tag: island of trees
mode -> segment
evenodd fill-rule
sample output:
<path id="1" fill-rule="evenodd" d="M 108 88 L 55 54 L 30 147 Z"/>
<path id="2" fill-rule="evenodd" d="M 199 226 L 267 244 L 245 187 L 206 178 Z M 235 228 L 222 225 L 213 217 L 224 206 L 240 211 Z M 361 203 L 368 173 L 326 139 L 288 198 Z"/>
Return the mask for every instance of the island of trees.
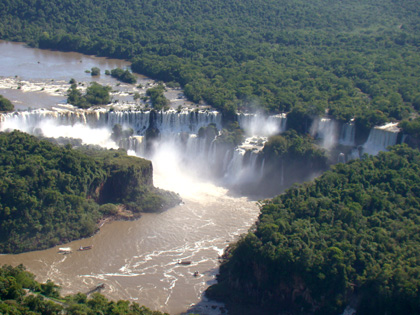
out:
<path id="1" fill-rule="evenodd" d="M 73 79 L 70 80 L 71 85 L 67 92 L 67 103 L 71 104 L 77 107 L 86 109 L 92 106 L 99 105 L 106 105 L 111 102 L 111 98 L 110 94 L 111 88 L 110 86 L 103 86 L 95 82 L 91 82 L 89 87 L 86 89 L 86 93 L 83 95 L 81 90 L 78 87 L 77 82 Z"/>
<path id="2" fill-rule="evenodd" d="M 154 109 L 158 111 L 162 110 L 166 110 L 169 109 L 169 105 L 170 101 L 164 96 L 165 87 L 161 84 L 158 84 L 157 86 L 150 88 L 146 91 L 146 96 L 150 97 L 151 104 Z"/>
<path id="3" fill-rule="evenodd" d="M 111 70 L 110 75 L 115 78 L 122 82 L 133 84 L 137 82 L 137 80 L 133 73 L 131 73 L 128 69 L 124 70 L 120 68 L 116 68 L 116 69 Z"/>
<path id="4" fill-rule="evenodd" d="M 81 149 L 73 149 L 70 144 L 59 146 L 18 131 L 10 133 L 0 133 L 0 253 L 16 253 L 29 250 L 42 249 L 92 235 L 97 229 L 97 222 L 105 216 L 118 215 L 121 209 L 129 210 L 132 216 L 136 217 L 142 212 L 159 211 L 175 205 L 180 201 L 177 195 L 155 188 L 153 184 L 151 161 L 127 156 L 125 151 Z"/>

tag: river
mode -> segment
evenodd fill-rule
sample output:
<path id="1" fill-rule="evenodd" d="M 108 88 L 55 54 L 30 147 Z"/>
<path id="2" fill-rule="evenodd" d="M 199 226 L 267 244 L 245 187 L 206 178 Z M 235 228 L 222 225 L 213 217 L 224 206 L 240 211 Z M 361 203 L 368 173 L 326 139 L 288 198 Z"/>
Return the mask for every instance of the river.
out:
<path id="1" fill-rule="evenodd" d="M 91 56 L 73 52 L 63 52 L 30 48 L 20 43 L 9 42 L 0 40 L 0 94 L 12 101 L 16 110 L 23 110 L 41 108 L 50 108 L 54 106 L 63 106 L 66 102 L 66 93 L 70 86 L 68 82 L 72 78 L 86 86 L 93 81 L 106 85 L 112 86 L 113 92 L 113 100 L 132 102 L 134 92 L 144 92 L 154 81 L 144 76 L 136 74 L 138 84 L 132 85 L 118 82 L 110 76 L 104 74 L 106 70 L 111 70 L 118 67 L 124 69 L 129 67 L 129 62 L 122 60 Z M 171 100 L 173 106 L 184 105 L 191 105 L 183 97 L 179 97 L 179 91 L 170 88 L 164 95 Z M 92 76 L 88 71 L 97 66 L 101 71 L 100 76 Z M 138 88 L 139 84 L 143 88 Z"/>
<path id="2" fill-rule="evenodd" d="M 177 192 L 182 196 L 183 204 L 158 214 L 144 214 L 139 220 L 127 222 L 114 222 L 105 224 L 97 234 L 90 238 L 76 241 L 59 247 L 72 247 L 73 253 L 64 255 L 58 253 L 58 247 L 15 255 L 0 255 L 0 264 L 23 264 L 37 276 L 37 280 L 43 282 L 50 279 L 61 286 L 63 295 L 89 291 L 99 283 L 104 283 L 103 295 L 115 300 L 127 299 L 156 310 L 177 314 L 192 310 L 201 314 L 219 314 L 221 305 L 203 298 L 203 291 L 214 282 L 218 269 L 218 258 L 229 243 L 247 231 L 256 220 L 259 212 L 256 201 L 246 197 L 234 195 L 227 189 L 199 177 L 192 176 L 171 158 L 171 152 L 166 151 L 153 157 L 155 186 Z M 87 56 L 76 53 L 67 53 L 27 48 L 22 44 L 0 41 L 0 93 L 11 100 L 17 109 L 65 107 L 65 95 L 70 77 L 86 85 L 92 80 L 111 85 L 115 91 L 113 97 L 120 100 L 132 101 L 132 93 L 137 90 L 141 92 L 154 81 L 138 75 L 138 81 L 143 87 L 121 84 L 103 73 L 116 67 L 126 68 L 129 64 L 125 61 Z M 171 105 L 188 104 L 179 90 L 169 90 L 166 95 L 172 100 Z M 84 71 L 98 66 L 102 73 L 100 77 L 92 77 Z M 92 250 L 78 251 L 79 246 L 93 245 Z M 191 261 L 191 265 L 181 265 L 178 261 Z"/>

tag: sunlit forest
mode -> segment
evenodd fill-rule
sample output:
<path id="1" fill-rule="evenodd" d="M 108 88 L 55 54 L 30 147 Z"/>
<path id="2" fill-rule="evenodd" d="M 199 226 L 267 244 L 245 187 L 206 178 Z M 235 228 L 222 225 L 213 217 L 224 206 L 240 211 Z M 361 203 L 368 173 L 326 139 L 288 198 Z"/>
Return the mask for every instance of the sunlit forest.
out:
<path id="1" fill-rule="evenodd" d="M 398 120 L 409 145 L 399 145 L 374 157 L 366 155 L 346 164 L 338 164 L 313 181 L 292 187 L 279 196 L 261 202 L 261 213 L 255 226 L 235 244 L 231 244 L 223 256 L 217 285 L 208 288 L 207 295 L 231 305 L 252 305 L 265 314 L 341 314 L 348 305 L 360 314 L 420 314 L 420 152 L 416 148 L 420 148 L 420 2 L 413 0 L 307 0 L 235 0 L 231 1 L 169 0 L 90 0 L 5 0 L 0 3 L 0 39 L 23 42 L 35 47 L 130 60 L 132 71 L 172 85 L 181 86 L 186 97 L 197 104 L 208 104 L 220 111 L 229 130 L 221 134 L 220 140 L 234 146 L 243 141 L 243 133 L 233 121 L 238 112 L 288 113 L 288 132 L 268 139 L 263 152 L 273 165 L 287 162 L 327 168 L 326 156 L 305 133 L 304 121 L 327 115 L 341 122 L 351 121 L 366 134 L 374 126 Z M 96 221 L 106 213 L 116 211 L 109 203 L 125 203 L 137 211 L 147 210 L 164 198 L 154 190 L 139 206 L 138 199 L 100 200 L 94 189 L 111 174 L 104 156 L 99 159 L 74 150 L 69 146 L 59 148 L 20 134 L 0 136 L 2 164 L 0 186 L 0 250 L 9 252 L 26 250 L 38 246 L 43 248 L 94 232 Z M 22 293 L 23 288 L 43 292 L 44 288 L 22 269 L 3 268 L 0 273 L 0 312 L 44 312 L 34 304 L 57 313 L 63 308 Z M 120 307 L 136 315 L 137 307 L 123 302 L 108 302 L 98 295 L 89 301 L 84 295 L 66 299 L 75 313 L 104 312 Z M 67 94 L 84 108 L 107 101 L 107 91 L 94 84 L 84 97 L 74 84 Z M 166 110 L 169 104 L 163 96 L 164 87 L 161 83 L 147 92 L 156 110 Z M 134 83 L 128 69 L 114 69 L 110 74 L 121 81 Z M 215 134 L 214 125 L 200 130 L 202 136 Z M 10 102 L 0 97 L 2 110 L 11 110 Z M 51 213 L 57 204 L 62 211 L 56 214 L 57 222 L 52 222 Z M 124 164 L 125 156 L 114 156 Z M 23 306 L 5 300 L 21 301 Z"/>
<path id="2" fill-rule="evenodd" d="M 132 60 L 132 70 L 167 82 L 176 81 L 183 87 L 189 99 L 196 102 L 205 101 L 222 111 L 228 116 L 238 110 L 262 109 L 268 112 L 287 112 L 295 108 L 302 108 L 311 115 L 328 113 L 337 119 L 346 120 L 356 117 L 368 117 L 372 122 L 404 119 L 420 109 L 419 77 L 419 3 L 415 1 L 370 0 L 366 1 L 280 1 L 268 0 L 248 1 L 136 1 L 132 0 L 114 1 L 83 1 L 7 0 L 0 4 L 0 38 L 27 42 L 35 46 Z"/>
<path id="3" fill-rule="evenodd" d="M 368 157 L 345 164 L 338 164 L 315 180 L 289 189 L 285 193 L 263 203 L 257 227 L 228 250 L 218 278 L 219 283 L 208 290 L 210 296 L 240 303 L 254 303 L 262 306 L 267 315 L 287 311 L 294 313 L 340 314 L 349 303 L 357 310 L 357 314 L 418 314 L 420 309 L 420 268 L 419 264 L 420 238 L 420 152 L 404 146 L 395 146 L 388 152 L 381 153 L 376 157 Z"/>
<path id="4" fill-rule="evenodd" d="M 104 217 L 118 214 L 118 207 L 126 208 L 135 213 L 161 210 L 180 202 L 175 195 L 153 187 L 151 162 L 143 159 L 128 157 L 124 151 L 111 151 L 87 149 L 79 150 L 73 149 L 71 145 L 59 146 L 21 132 L 16 131 L 11 133 L 0 133 L 0 253 L 16 253 L 30 250 L 43 249 L 92 235 L 97 229 L 97 222 Z"/>

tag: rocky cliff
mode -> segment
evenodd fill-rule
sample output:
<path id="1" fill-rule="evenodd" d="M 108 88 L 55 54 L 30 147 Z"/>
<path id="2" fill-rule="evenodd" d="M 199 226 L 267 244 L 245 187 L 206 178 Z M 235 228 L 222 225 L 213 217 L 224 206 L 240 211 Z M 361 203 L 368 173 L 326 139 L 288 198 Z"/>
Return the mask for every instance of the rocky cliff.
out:
<path id="1" fill-rule="evenodd" d="M 165 210 L 182 202 L 178 194 L 153 187 L 153 167 L 151 161 L 140 158 L 127 155 L 124 150 L 116 150 L 102 151 L 94 151 L 90 153 L 99 161 L 102 163 L 107 175 L 106 179 L 95 189 L 94 197 L 99 204 L 104 204 L 108 203 L 121 204 L 134 213 L 147 212 L 155 212 Z"/>

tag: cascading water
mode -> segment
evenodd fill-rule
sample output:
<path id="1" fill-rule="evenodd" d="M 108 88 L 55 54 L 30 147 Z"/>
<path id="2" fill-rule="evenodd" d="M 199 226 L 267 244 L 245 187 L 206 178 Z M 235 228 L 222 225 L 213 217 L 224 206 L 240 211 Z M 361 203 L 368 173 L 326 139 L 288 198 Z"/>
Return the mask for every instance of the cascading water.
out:
<path id="1" fill-rule="evenodd" d="M 92 126 L 86 122 L 86 115 L 79 111 L 66 111 L 36 110 L 29 112 L 19 112 L 0 115 L 0 130 L 3 131 L 16 129 L 28 133 L 53 138 L 63 137 L 68 138 L 82 139 L 85 144 L 93 144 L 100 145 L 107 148 L 119 148 L 111 138 L 111 130 L 105 126 Z"/>
<path id="2" fill-rule="evenodd" d="M 346 146 L 354 146 L 355 144 L 355 127 L 354 122 L 349 122 L 342 125 L 341 130 L 339 141 L 340 144 Z"/>
<path id="3" fill-rule="evenodd" d="M 310 132 L 313 137 L 317 139 L 321 139 L 321 146 L 328 150 L 334 147 L 337 143 L 337 128 L 338 130 L 337 122 L 332 119 L 323 117 L 321 118 L 315 118 L 310 129 Z"/>
<path id="4" fill-rule="evenodd" d="M 43 109 L 3 114 L 0 117 L 0 130 L 17 129 L 33 134 L 42 135 L 46 137 L 67 137 L 83 139 L 85 144 L 97 144 L 109 148 L 118 148 L 117 144 L 111 139 L 112 128 L 115 124 L 119 124 L 125 128 L 132 128 L 134 132 L 133 139 L 125 139 L 118 145 L 135 152 L 140 156 L 151 158 L 145 137 L 147 129 L 152 125 L 160 131 L 160 139 L 153 144 L 154 151 L 169 145 L 176 147 L 180 158 L 179 162 L 188 165 L 188 170 L 196 175 L 208 177 L 216 170 L 225 178 L 225 184 L 234 185 L 241 183 L 256 182 L 261 179 L 263 164 L 263 158 L 258 157 L 268 137 L 283 132 L 287 123 L 285 115 L 266 116 L 254 114 L 238 114 L 238 122 L 244 128 L 244 132 L 247 137 L 241 145 L 234 149 L 228 149 L 219 145 L 216 140 L 197 136 L 199 129 L 213 123 L 217 130 L 221 130 L 222 120 L 221 116 L 217 111 L 188 109 L 178 110 L 171 110 L 164 112 L 153 112 L 149 110 L 125 110 L 111 111 L 105 108 L 93 110 L 84 110 L 55 108 L 50 110 Z M 343 124 L 341 128 L 340 137 L 338 137 L 338 122 L 328 118 L 319 118 L 314 120 L 311 129 L 311 135 L 321 140 L 321 146 L 329 150 L 339 143 L 353 148 L 355 140 L 355 127 L 353 122 Z M 354 149 L 345 157 L 340 156 L 338 161 L 342 162 L 359 157 L 361 153 L 375 154 L 396 143 L 399 130 L 395 124 L 388 124 L 384 126 L 373 128 L 362 150 Z"/>
<path id="5" fill-rule="evenodd" d="M 244 131 L 246 137 L 243 143 L 235 149 L 231 156 L 229 163 L 224 163 L 223 169 L 225 178 L 230 185 L 234 185 L 252 183 L 257 183 L 262 179 L 265 161 L 260 154 L 268 137 L 285 132 L 287 120 L 286 114 L 282 114 L 267 116 L 262 114 L 240 113 L 237 117 L 238 124 Z"/>
<path id="6" fill-rule="evenodd" d="M 104 108 L 93 110 L 63 109 L 56 108 L 49 110 L 42 109 L 4 114 L 0 116 L 1 125 L 0 130 L 17 129 L 30 133 L 54 138 L 63 137 L 82 139 L 85 144 L 97 144 L 109 148 L 118 148 L 112 137 L 112 128 L 117 124 L 121 125 L 123 129 L 132 128 L 135 136 L 120 141 L 118 145 L 134 152 L 139 156 L 153 158 L 154 153 L 164 151 L 168 148 L 179 157 L 178 162 L 187 166 L 186 171 L 198 176 L 210 178 L 217 169 L 226 179 L 225 183 L 237 185 L 243 181 L 247 182 L 260 179 L 261 164 L 257 163 L 258 155 L 267 139 L 266 137 L 247 137 L 243 144 L 236 149 L 228 148 L 219 144 L 213 139 L 198 136 L 199 129 L 213 123 L 216 129 L 221 130 L 221 116 L 217 111 L 184 109 L 180 111 L 170 110 L 165 112 L 137 111 L 132 110 L 118 111 L 109 111 Z M 159 139 L 155 139 L 151 148 L 147 144 L 145 135 L 150 125 L 159 130 Z M 281 131 L 281 126 L 276 124 L 284 120 L 277 118 L 271 119 L 270 133 Z M 243 160 L 245 156 L 250 158 L 246 164 Z M 270 117 L 262 119 L 269 122 Z M 264 133 L 268 134 L 268 128 Z"/>
<path id="7" fill-rule="evenodd" d="M 242 113 L 237 115 L 237 120 L 240 126 L 245 132 L 246 136 L 259 136 L 266 137 L 284 132 L 286 129 L 286 123 L 287 121 L 286 114 L 282 114 L 267 116 L 259 114 Z"/>
<path id="8" fill-rule="evenodd" d="M 378 126 L 371 129 L 369 136 L 366 142 L 363 146 L 363 153 L 367 153 L 372 155 L 376 155 L 381 151 L 385 151 L 388 147 L 397 144 L 397 140 L 398 134 L 401 130 L 397 127 L 398 123 L 389 123 L 382 126 Z"/>
<path id="9" fill-rule="evenodd" d="M 224 171 L 224 176 L 228 184 L 233 185 L 252 183 L 257 183 L 261 180 L 263 173 L 262 171 L 263 167 L 263 162 L 259 161 L 260 153 L 263 148 L 267 138 L 261 137 L 250 137 L 245 139 L 244 143 L 237 147 L 233 152 L 233 156 L 230 160 L 229 164 L 226 165 Z"/>
<path id="10" fill-rule="evenodd" d="M 106 109 L 86 110 L 71 110 L 59 109 L 47 110 L 41 109 L 39 110 L 18 112 L 6 114 L 3 114 L 1 119 L 2 125 L 2 130 L 9 128 L 13 129 L 19 126 L 25 126 L 26 131 L 37 127 L 39 123 L 49 118 L 57 122 L 61 125 L 72 125 L 79 123 L 93 127 L 107 127 L 112 128 L 115 124 L 119 124 L 124 127 L 132 128 L 137 135 L 143 135 L 151 123 L 151 110 L 142 110 L 110 111 Z M 153 122 L 158 129 L 163 133 L 178 133 L 182 132 L 197 133 L 199 129 L 213 123 L 219 130 L 221 127 L 221 116 L 217 111 L 193 110 L 183 110 L 181 111 L 169 110 L 165 112 L 158 112 L 154 118 Z"/>

